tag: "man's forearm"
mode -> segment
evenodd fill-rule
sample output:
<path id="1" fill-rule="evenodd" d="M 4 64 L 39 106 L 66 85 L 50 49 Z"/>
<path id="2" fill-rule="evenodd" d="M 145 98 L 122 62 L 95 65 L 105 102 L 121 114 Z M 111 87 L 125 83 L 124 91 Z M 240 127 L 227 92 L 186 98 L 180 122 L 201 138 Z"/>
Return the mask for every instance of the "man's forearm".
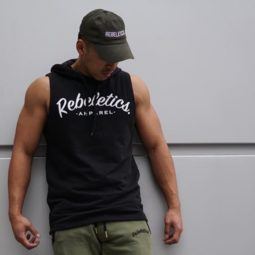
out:
<path id="1" fill-rule="evenodd" d="M 148 151 L 148 153 L 152 168 L 154 174 L 159 185 L 162 190 L 166 200 L 167 206 L 170 208 L 180 208 L 180 202 L 179 198 L 178 191 L 176 176 L 173 159 L 168 149 L 168 147 L 166 143 L 162 142 L 156 146 L 152 149 Z"/>
<path id="2" fill-rule="evenodd" d="M 14 217 L 21 214 L 25 196 L 29 184 L 31 172 L 31 167 L 32 157 L 23 152 L 17 152 L 13 151 L 13 152 L 9 167 L 8 180 L 9 207 L 9 218 Z"/>

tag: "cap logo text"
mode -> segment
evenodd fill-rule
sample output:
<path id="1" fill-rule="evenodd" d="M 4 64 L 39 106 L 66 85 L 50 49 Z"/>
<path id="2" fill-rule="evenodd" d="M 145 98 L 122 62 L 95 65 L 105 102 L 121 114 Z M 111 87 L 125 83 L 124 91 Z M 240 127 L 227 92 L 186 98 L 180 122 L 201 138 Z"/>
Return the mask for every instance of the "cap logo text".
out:
<path id="1" fill-rule="evenodd" d="M 120 37 L 125 35 L 125 31 L 123 29 L 122 31 L 114 32 L 106 31 L 105 33 L 105 37 L 116 38 Z"/>

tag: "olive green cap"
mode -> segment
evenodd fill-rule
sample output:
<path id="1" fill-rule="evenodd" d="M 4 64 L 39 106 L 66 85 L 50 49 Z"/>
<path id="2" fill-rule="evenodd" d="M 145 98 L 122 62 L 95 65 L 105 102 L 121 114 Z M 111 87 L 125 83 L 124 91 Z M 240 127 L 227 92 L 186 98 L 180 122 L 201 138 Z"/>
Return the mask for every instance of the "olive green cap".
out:
<path id="1" fill-rule="evenodd" d="M 134 59 L 134 57 L 127 41 L 124 22 L 122 18 L 113 12 L 102 9 L 95 9 L 83 17 L 78 34 L 82 36 L 94 45 L 97 52 L 99 56 L 104 60 L 110 63 L 114 63 L 122 61 L 128 59 Z"/>

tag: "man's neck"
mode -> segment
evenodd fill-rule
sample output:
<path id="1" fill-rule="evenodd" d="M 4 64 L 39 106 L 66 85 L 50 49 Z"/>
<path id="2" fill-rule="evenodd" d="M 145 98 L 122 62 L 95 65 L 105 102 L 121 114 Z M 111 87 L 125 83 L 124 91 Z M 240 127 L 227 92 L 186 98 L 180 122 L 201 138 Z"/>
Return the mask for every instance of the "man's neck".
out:
<path id="1" fill-rule="evenodd" d="M 80 62 L 79 57 L 71 66 L 73 70 L 77 71 L 85 75 L 90 77 L 91 75 L 90 76 L 84 67 L 83 68 Z"/>

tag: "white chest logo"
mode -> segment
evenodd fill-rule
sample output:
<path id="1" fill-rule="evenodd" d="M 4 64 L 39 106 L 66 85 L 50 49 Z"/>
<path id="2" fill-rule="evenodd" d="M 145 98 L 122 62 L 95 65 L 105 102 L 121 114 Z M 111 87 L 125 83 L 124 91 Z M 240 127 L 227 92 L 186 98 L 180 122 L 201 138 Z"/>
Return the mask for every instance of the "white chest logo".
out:
<path id="1" fill-rule="evenodd" d="M 87 107 L 91 107 L 95 105 L 100 107 L 102 110 L 100 108 L 99 114 L 109 114 L 114 114 L 116 109 L 120 109 L 127 113 L 128 114 L 130 114 L 130 103 L 129 101 L 125 102 L 123 99 L 119 98 L 112 93 L 106 96 L 100 96 L 100 92 L 96 92 L 98 93 L 92 97 L 88 97 L 82 98 L 80 93 L 78 93 L 75 99 L 76 100 L 67 100 L 67 99 L 63 97 L 61 98 L 57 101 L 58 111 L 60 118 L 63 118 L 64 114 L 68 114 L 68 113 L 78 109 L 82 109 L 76 113 L 76 115 L 83 116 L 91 115 L 92 113 L 95 114 Z M 103 109 L 103 108 L 104 106 L 111 107 L 111 111 Z M 85 107 L 89 110 L 88 112 L 84 111 L 80 111 Z"/>

